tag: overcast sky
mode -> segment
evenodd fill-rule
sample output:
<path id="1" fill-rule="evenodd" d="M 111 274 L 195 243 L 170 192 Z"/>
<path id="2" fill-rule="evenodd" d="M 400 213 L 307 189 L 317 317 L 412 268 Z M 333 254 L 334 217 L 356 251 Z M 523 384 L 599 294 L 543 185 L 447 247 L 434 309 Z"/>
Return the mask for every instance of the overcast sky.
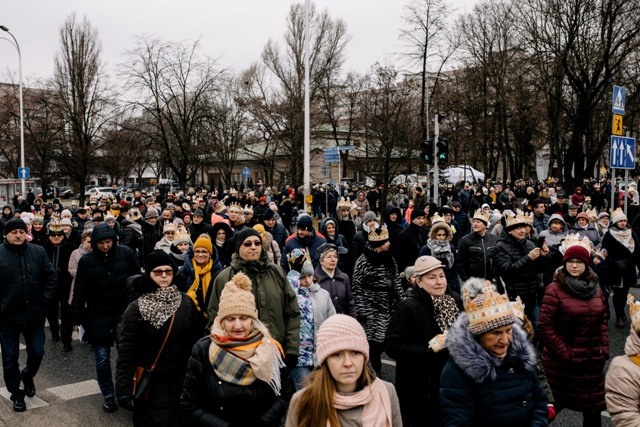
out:
<path id="1" fill-rule="evenodd" d="M 53 73 L 53 59 L 59 48 L 59 29 L 70 14 L 74 12 L 81 18 L 86 15 L 91 23 L 98 31 L 102 44 L 104 60 L 111 68 L 124 60 L 123 52 L 134 47 L 134 36 L 151 35 L 167 40 L 191 42 L 200 38 L 204 53 L 220 59 L 223 66 L 241 70 L 259 58 L 265 44 L 270 38 L 280 42 L 285 31 L 286 17 L 292 1 L 284 0 L 98 0 L 5 0 L 0 9 L 0 25 L 7 26 L 19 42 L 22 53 L 24 81 L 36 78 L 50 78 Z M 318 10 L 327 9 L 331 17 L 344 19 L 352 39 L 347 48 L 346 69 L 364 73 L 376 61 L 393 60 L 393 54 L 399 51 L 398 37 L 403 6 L 409 0 L 314 0 Z M 16 51 L 8 42 L 0 40 L 0 81 L 5 81 L 8 72 L 17 75 L 18 67 Z M 478 0 L 447 0 L 458 12 L 469 11 Z M 9 36 L 0 32 L 0 36 Z"/>

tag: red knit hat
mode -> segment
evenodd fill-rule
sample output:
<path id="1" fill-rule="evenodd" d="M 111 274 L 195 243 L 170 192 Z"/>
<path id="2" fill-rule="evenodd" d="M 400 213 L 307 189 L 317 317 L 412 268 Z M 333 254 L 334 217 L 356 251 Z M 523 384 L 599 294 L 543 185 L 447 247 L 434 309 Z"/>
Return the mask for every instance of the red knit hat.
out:
<path id="1" fill-rule="evenodd" d="M 578 245 L 573 245 L 566 250 L 563 257 L 563 264 L 572 259 L 578 259 L 584 262 L 588 266 L 590 263 L 590 256 L 589 252 L 585 247 Z"/>

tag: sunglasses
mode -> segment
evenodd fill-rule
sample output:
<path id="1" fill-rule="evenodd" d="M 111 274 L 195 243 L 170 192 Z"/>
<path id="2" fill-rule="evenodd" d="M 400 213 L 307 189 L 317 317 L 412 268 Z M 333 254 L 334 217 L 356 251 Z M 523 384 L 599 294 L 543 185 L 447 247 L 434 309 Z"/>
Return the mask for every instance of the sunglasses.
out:
<path id="1" fill-rule="evenodd" d="M 169 232 L 164 232 L 165 235 L 173 235 L 176 233 L 171 231 L 172 232 L 167 231 Z"/>
<path id="2" fill-rule="evenodd" d="M 160 277 L 164 274 L 166 274 L 168 276 L 172 276 L 173 274 L 173 269 L 169 268 L 170 269 L 155 269 L 151 271 L 155 277 Z"/>
<path id="3" fill-rule="evenodd" d="M 243 243 L 243 246 L 246 247 L 257 246 L 255 247 L 261 246 L 261 242 L 259 241 L 248 241 Z"/>

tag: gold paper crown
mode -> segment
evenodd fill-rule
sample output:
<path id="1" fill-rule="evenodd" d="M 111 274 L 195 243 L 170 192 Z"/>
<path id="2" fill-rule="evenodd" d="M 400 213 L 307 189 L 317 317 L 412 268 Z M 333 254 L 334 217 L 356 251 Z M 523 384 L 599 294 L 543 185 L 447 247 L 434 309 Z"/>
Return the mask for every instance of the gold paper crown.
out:
<path id="1" fill-rule="evenodd" d="M 64 230 L 62 225 L 59 219 L 53 219 L 49 222 L 48 226 L 49 234 L 54 234 L 52 233 L 60 234 L 64 233 Z"/>
<path id="2" fill-rule="evenodd" d="M 175 224 L 169 221 L 165 221 L 164 225 L 163 226 L 163 233 L 170 231 L 176 232 L 176 228 Z"/>
<path id="3" fill-rule="evenodd" d="M 507 215 L 505 219 L 505 228 L 509 228 L 509 227 L 522 224 L 527 225 L 533 225 L 533 215 L 530 213 L 525 213 L 519 210 L 515 214 L 511 215 Z"/>
<path id="4" fill-rule="evenodd" d="M 521 296 L 517 296 L 515 301 L 511 301 L 511 307 L 515 316 L 522 321 L 524 321 L 525 309 L 525 308 L 520 297 Z"/>
<path id="5" fill-rule="evenodd" d="M 431 218 L 430 220 L 432 225 L 433 225 L 439 222 L 445 222 L 444 218 L 438 213 L 436 212 Z"/>
<path id="6" fill-rule="evenodd" d="M 174 241 L 183 241 L 187 242 L 191 245 L 191 240 L 190 235 L 187 229 L 182 225 L 178 225 Z"/>
<path id="7" fill-rule="evenodd" d="M 578 245 L 583 247 L 587 250 L 590 255 L 593 250 L 593 244 L 589 238 L 585 236 L 581 236 L 580 234 L 571 234 L 567 235 L 563 242 L 564 249 L 563 253 L 569 248 L 573 246 Z"/>
<path id="8" fill-rule="evenodd" d="M 605 260 L 608 255 L 608 251 L 602 247 L 594 252 L 594 256 L 599 257 L 603 260 Z"/>
<path id="9" fill-rule="evenodd" d="M 37 213 L 39 214 L 35 214 L 34 219 L 33 221 L 35 222 L 44 223 L 44 215 L 41 213 Z"/>
<path id="10" fill-rule="evenodd" d="M 229 205 L 228 210 L 229 212 L 234 211 L 238 213 L 242 213 L 242 208 L 240 204 L 236 202 L 233 202 Z"/>
<path id="11" fill-rule="evenodd" d="M 591 221 L 592 218 L 593 220 L 597 219 L 597 216 L 598 214 L 595 208 L 590 210 L 588 208 L 585 212 Z"/>
<path id="12" fill-rule="evenodd" d="M 368 241 L 373 242 L 384 241 L 389 239 L 389 235 L 388 230 L 386 225 L 382 225 L 382 226 L 370 231 L 368 237 Z"/>
<path id="13" fill-rule="evenodd" d="M 508 325 L 515 322 L 515 316 L 511 304 L 506 295 L 503 295 L 493 290 L 490 282 L 480 278 L 471 278 L 464 283 L 462 295 L 465 309 L 469 320 L 470 331 L 475 335 L 479 335 L 502 326 Z M 473 299 L 471 292 L 479 291 Z"/>
<path id="14" fill-rule="evenodd" d="M 474 213 L 472 220 L 478 220 L 482 221 L 486 224 L 488 224 L 490 219 L 489 216 L 488 212 L 484 213 L 482 209 L 477 209 Z"/>
<path id="15" fill-rule="evenodd" d="M 243 211 L 243 212 L 253 214 L 254 212 L 253 207 L 247 204 L 247 205 L 244 206 Z"/>
<path id="16" fill-rule="evenodd" d="M 629 310 L 630 318 L 632 326 L 636 329 L 639 324 L 640 326 L 640 302 L 635 301 L 633 296 L 630 292 L 627 297 L 627 302 L 629 306 Z"/>
<path id="17" fill-rule="evenodd" d="M 348 197 L 343 197 L 338 201 L 337 208 L 340 209 L 351 209 L 351 202 Z"/>
<path id="18" fill-rule="evenodd" d="M 219 201 L 215 206 L 215 212 L 220 214 L 226 212 L 227 208 L 223 201 Z"/>
<path id="19" fill-rule="evenodd" d="M 58 220 L 60 220 L 60 212 L 54 211 L 51 215 L 51 221 Z"/>

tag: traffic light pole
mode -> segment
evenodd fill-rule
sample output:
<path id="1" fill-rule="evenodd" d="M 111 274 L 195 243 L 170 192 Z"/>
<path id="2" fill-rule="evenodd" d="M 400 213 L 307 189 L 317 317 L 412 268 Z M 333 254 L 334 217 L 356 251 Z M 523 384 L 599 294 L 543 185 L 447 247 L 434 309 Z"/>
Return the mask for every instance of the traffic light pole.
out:
<path id="1" fill-rule="evenodd" d="M 434 154 L 433 158 L 434 168 L 434 203 L 439 207 L 439 169 L 437 153 L 438 149 L 439 129 L 439 119 L 438 114 L 435 114 L 434 133 Z M 433 212 L 429 212 L 429 215 L 433 215 Z"/>

